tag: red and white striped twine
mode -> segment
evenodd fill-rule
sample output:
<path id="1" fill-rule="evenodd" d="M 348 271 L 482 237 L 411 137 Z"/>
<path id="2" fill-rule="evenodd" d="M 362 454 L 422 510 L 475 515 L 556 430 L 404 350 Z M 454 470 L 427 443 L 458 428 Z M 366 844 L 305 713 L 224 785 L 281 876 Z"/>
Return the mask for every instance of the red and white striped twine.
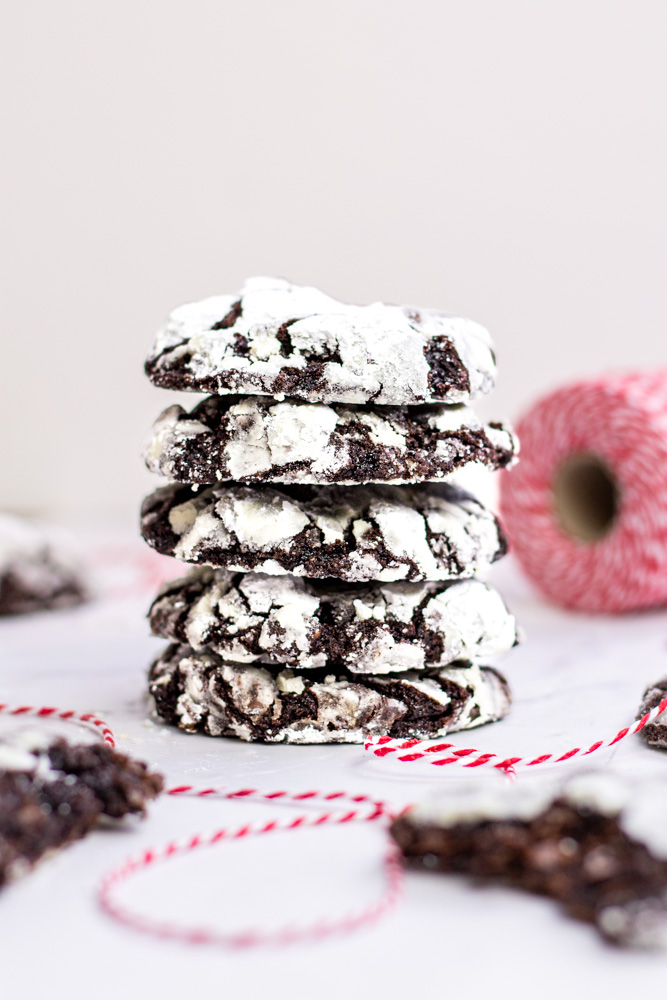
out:
<path id="1" fill-rule="evenodd" d="M 114 735 L 108 724 L 93 713 L 81 713 L 71 710 L 63 710 L 54 707 L 12 706 L 5 704 L 0 704 L 0 713 L 15 717 L 20 716 L 45 719 L 49 718 L 73 722 L 92 727 L 98 736 L 108 745 L 113 748 L 116 744 Z"/>
<path id="2" fill-rule="evenodd" d="M 265 792 L 255 789 L 230 790 L 214 788 L 198 788 L 187 785 L 169 789 L 170 796 L 191 795 L 202 798 L 214 796 L 229 799 L 258 799 L 264 801 L 282 800 L 291 803 L 310 801 L 324 802 L 333 807 L 323 813 L 299 815 L 290 819 L 273 819 L 259 824 L 247 824 L 235 829 L 223 828 L 209 834 L 198 834 L 181 841 L 172 841 L 158 849 L 151 849 L 129 860 L 106 876 L 99 890 L 99 900 L 105 912 L 127 927 L 161 939 L 176 940 L 190 944 L 203 944 L 234 948 L 246 948 L 259 945 L 282 946 L 299 942 L 314 942 L 335 934 L 349 933 L 375 922 L 396 903 L 400 895 L 403 878 L 398 852 L 393 846 L 388 850 L 383 861 L 385 884 L 380 898 L 337 919 L 321 919 L 300 927 L 288 926 L 269 932 L 253 929 L 227 933 L 208 928 L 183 926 L 150 918 L 127 909 L 117 902 L 114 894 L 117 887 L 131 876 L 157 863 L 198 849 L 262 834 L 335 824 L 344 825 L 354 822 L 371 822 L 391 818 L 391 813 L 385 803 L 364 795 L 352 795 L 342 792 L 325 793 L 314 791 L 295 793 L 283 791 Z M 354 808 L 335 809 L 343 804 L 351 804 Z"/>
<path id="3" fill-rule="evenodd" d="M 282 945 L 307 941 L 314 942 L 331 935 L 349 933 L 375 922 L 398 901 L 402 883 L 402 871 L 397 850 L 391 847 L 384 858 L 385 885 L 380 898 L 358 910 L 333 920 L 321 919 L 301 927 L 286 927 L 270 932 L 253 929 L 226 933 L 215 929 L 183 926 L 162 921 L 134 912 L 117 902 L 115 894 L 120 885 L 139 872 L 156 864 L 198 849 L 262 834 L 335 824 L 341 826 L 354 822 L 389 822 L 395 813 L 385 802 L 367 795 L 310 790 L 305 792 L 265 791 L 253 788 L 229 789 L 217 787 L 198 787 L 187 784 L 168 789 L 166 795 L 235 800 L 255 799 L 264 802 L 285 802 L 293 805 L 313 802 L 327 804 L 326 812 L 299 815 L 290 819 L 282 818 L 232 829 L 222 828 L 208 834 L 196 834 L 182 841 L 173 840 L 160 848 L 147 850 L 137 857 L 130 858 L 104 878 L 99 889 L 99 900 L 104 911 L 125 926 L 161 939 L 177 940 L 181 942 L 239 948 L 261 945 Z M 562 754 L 549 753 L 530 758 L 520 756 L 504 757 L 450 744 L 416 740 L 400 740 L 385 736 L 368 739 L 364 749 L 379 758 L 411 763 L 419 761 L 438 766 L 457 764 L 470 769 L 488 765 L 499 773 L 512 776 L 517 768 L 549 763 L 563 763 L 615 745 L 640 731 L 667 710 L 666 698 L 635 722 L 620 730 L 612 739 L 595 741 L 590 747 L 576 747 Z M 116 745 L 110 726 L 95 715 L 50 707 L 12 706 L 0 704 L 0 713 L 44 719 L 53 718 L 89 725 L 111 748 Z"/>
<path id="4" fill-rule="evenodd" d="M 521 444 L 521 460 L 517 466 L 500 474 L 501 518 L 513 551 L 527 574 L 551 599 L 562 606 L 597 612 L 616 612 L 663 606 L 667 600 L 667 370 L 649 370 L 626 374 L 618 373 L 569 384 L 541 398 L 521 419 L 516 428 Z M 614 483 L 615 511 L 607 531 L 595 540 L 583 541 L 564 528 L 558 516 L 554 490 L 559 473 L 567 461 L 584 456 L 597 460 L 610 473 Z"/>
<path id="5" fill-rule="evenodd" d="M 421 760 L 436 766 L 455 764 L 468 768 L 477 768 L 486 764 L 499 771 L 512 772 L 518 766 L 530 767 L 546 763 L 562 763 L 577 757 L 586 756 L 600 749 L 609 749 L 624 739 L 637 733 L 667 710 L 667 697 L 632 725 L 622 729 L 611 739 L 596 741 L 588 747 L 575 747 L 563 753 L 545 753 L 535 757 L 511 756 L 498 759 L 498 754 L 478 751 L 474 748 L 459 748 L 455 744 L 414 739 L 404 740 L 387 736 L 371 737 L 364 744 L 365 750 L 380 758 L 396 755 L 393 759 L 405 764 Z M 51 718 L 90 726 L 110 748 L 117 746 L 111 727 L 94 713 L 60 709 L 52 706 L 14 706 L 0 703 L 0 712 L 13 717 Z M 223 795 L 227 798 L 238 798 L 252 795 L 267 800 L 290 798 L 299 801 L 323 795 L 317 792 L 298 793 L 274 792 L 262 793 L 257 790 L 243 790 L 228 792 L 215 788 L 197 790 L 192 786 L 181 786 L 170 790 L 169 794 L 193 794 L 203 797 L 210 795 Z M 386 811 L 383 804 L 364 796 L 347 796 L 352 801 L 374 803 L 377 808 Z M 340 792 L 328 797 L 328 799 L 345 797 L 346 793 Z"/>
<path id="6" fill-rule="evenodd" d="M 467 768 L 477 768 L 486 765 L 510 775 L 514 773 L 517 766 L 529 767 L 549 763 L 563 763 L 578 757 L 586 756 L 601 749 L 609 749 L 629 736 L 636 734 L 667 710 L 667 697 L 646 714 L 630 726 L 623 728 L 611 739 L 597 741 L 587 747 L 575 747 L 563 753 L 546 753 L 534 757 L 512 756 L 499 759 L 497 754 L 479 751 L 473 748 L 457 748 L 454 744 L 419 740 L 402 740 L 384 736 L 371 738 L 364 743 L 365 750 L 380 758 L 395 754 L 394 760 L 404 763 L 422 761 L 435 766 L 458 764 Z"/>
<path id="7" fill-rule="evenodd" d="M 280 831 L 292 831 L 302 828 L 388 820 L 393 816 L 386 803 L 370 796 L 343 792 L 304 792 L 268 791 L 246 788 L 231 790 L 223 788 L 180 785 L 169 789 L 166 794 L 175 797 L 189 795 L 201 798 L 217 797 L 231 800 L 256 799 L 265 802 L 283 801 L 290 804 L 325 803 L 328 810 L 315 814 L 303 814 L 287 819 L 276 819 L 257 824 L 247 824 L 235 829 L 220 829 L 210 834 L 196 834 L 182 841 L 172 841 L 161 848 L 147 851 L 135 858 L 131 858 L 104 878 L 99 889 L 99 900 L 105 912 L 127 927 L 162 939 L 243 949 L 255 945 L 278 945 L 317 940 L 336 934 L 348 933 L 375 922 L 398 901 L 402 883 L 402 872 L 398 852 L 394 847 L 388 848 L 384 861 L 385 884 L 381 897 L 361 909 L 332 920 L 322 919 L 302 927 L 284 927 L 269 934 L 256 929 L 226 934 L 213 929 L 189 928 L 154 920 L 132 912 L 116 902 L 114 891 L 132 875 L 158 862 L 222 842 Z M 0 712 L 9 716 L 60 720 L 88 725 L 111 748 L 117 744 L 111 728 L 95 714 L 60 709 L 50 706 L 14 706 L 0 703 Z"/>
<path id="8" fill-rule="evenodd" d="M 284 802 L 297 803 L 316 801 L 337 805 L 342 801 L 353 804 L 355 809 L 347 813 L 349 820 L 360 819 L 372 821 L 392 814 L 386 803 L 363 794 L 352 795 L 342 791 L 325 793 L 317 791 L 311 791 L 296 793 L 285 791 L 264 792 L 258 789 L 247 789 L 229 790 L 224 787 L 212 787 L 200 788 L 190 785 L 180 785 L 167 790 L 167 794 L 171 796 L 187 795 L 197 797 L 217 796 L 227 799 L 257 799 L 271 802 L 280 800 Z M 338 822 L 342 821 L 339 817 Z"/>

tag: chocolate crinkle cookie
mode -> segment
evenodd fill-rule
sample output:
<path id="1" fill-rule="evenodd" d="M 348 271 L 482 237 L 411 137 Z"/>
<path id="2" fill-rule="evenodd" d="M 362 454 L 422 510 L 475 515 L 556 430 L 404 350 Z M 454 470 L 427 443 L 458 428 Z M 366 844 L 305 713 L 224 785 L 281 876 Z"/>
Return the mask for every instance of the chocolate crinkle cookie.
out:
<path id="1" fill-rule="evenodd" d="M 660 714 L 640 731 L 640 735 L 650 746 L 661 749 L 667 749 L 667 711 Z M 667 676 L 648 687 L 644 693 L 642 701 L 637 714 L 637 719 L 641 718 L 661 703 L 667 696 Z"/>
<path id="2" fill-rule="evenodd" d="M 667 946 L 667 783 L 663 778 L 626 779 L 605 770 L 549 778 L 521 776 L 514 784 L 480 777 L 473 783 L 453 784 L 444 795 L 411 808 L 393 822 L 392 834 L 408 861 L 424 869 L 467 875 L 482 883 L 497 883 L 557 899 L 569 916 L 595 925 L 604 938 L 618 945 L 649 948 Z"/>
<path id="3" fill-rule="evenodd" d="M 331 577 L 349 581 L 441 580 L 463 578 L 482 573 L 506 552 L 506 541 L 496 517 L 471 495 L 447 483 L 419 488 L 380 486 L 363 487 L 267 486 L 218 485 L 200 489 L 174 483 L 155 491 L 144 500 L 141 515 L 142 536 L 155 550 L 183 561 L 242 571 L 258 571 L 272 575 L 289 574 L 316 578 Z"/>
<path id="4" fill-rule="evenodd" d="M 152 666 L 148 683 L 159 717 L 190 732 L 203 732 L 212 736 L 234 736 L 247 741 L 299 743 L 362 743 L 368 735 L 388 734 L 395 737 L 436 738 L 454 730 L 471 728 L 501 718 L 509 711 L 510 697 L 505 679 L 494 669 L 470 664 L 455 664 L 447 668 L 380 676 L 352 674 L 343 670 L 298 672 L 275 667 L 230 663 L 210 651 L 196 651 L 187 646 L 171 644 Z"/>
<path id="5" fill-rule="evenodd" d="M 518 450 L 518 442 L 508 427 L 497 423 L 482 425 L 469 408 L 443 406 L 408 408 L 305 403 L 295 400 L 279 402 L 263 397 L 207 397 L 188 413 L 179 404 L 168 407 L 155 422 L 143 453 L 149 470 L 178 482 L 207 484 L 229 480 L 252 482 L 321 484 L 406 483 L 440 480 L 475 462 L 494 470 L 512 465 Z"/>
<path id="6" fill-rule="evenodd" d="M 0 513 L 0 616 L 13 615 L 74 606 L 86 600 L 86 588 L 78 568 L 62 548 L 56 549 L 40 528 L 20 518 Z"/>
<path id="7" fill-rule="evenodd" d="M 154 635 L 191 645 L 197 651 L 207 647 L 235 662 L 266 661 L 301 669 L 344 667 L 353 673 L 388 673 L 447 665 L 457 659 L 484 659 L 510 650 L 518 640 L 517 625 L 497 591 L 476 579 L 441 583 L 350 584 L 253 573 L 241 574 L 201 567 L 164 586 L 150 609 L 149 618 Z"/>
<path id="8" fill-rule="evenodd" d="M 43 856 L 87 834 L 103 816 L 117 821 L 129 814 L 144 815 L 147 802 L 157 796 L 163 787 L 162 777 L 148 771 L 144 764 L 133 760 L 103 744 L 73 744 L 61 738 L 48 740 L 43 733 L 19 731 L 0 738 L 0 886 L 30 868 Z"/>
<path id="9" fill-rule="evenodd" d="M 433 310 L 381 304 L 354 307 L 337 301 L 315 288 L 297 286 L 276 278 L 252 278 L 235 294 L 218 296 L 177 308 L 156 336 L 144 368 L 153 383 L 164 388 L 222 394 L 285 395 L 312 401 L 398 405 L 435 402 L 460 403 L 492 390 L 495 378 L 495 360 L 487 330 L 472 321 Z"/>

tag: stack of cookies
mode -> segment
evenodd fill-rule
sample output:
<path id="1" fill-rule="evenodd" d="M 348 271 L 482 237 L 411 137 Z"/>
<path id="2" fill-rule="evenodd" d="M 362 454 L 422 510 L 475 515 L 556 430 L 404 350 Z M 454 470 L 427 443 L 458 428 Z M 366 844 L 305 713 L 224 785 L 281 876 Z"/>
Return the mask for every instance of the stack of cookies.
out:
<path id="1" fill-rule="evenodd" d="M 142 508 L 142 533 L 149 546 L 195 567 L 160 591 L 149 613 L 153 633 L 172 642 L 151 667 L 149 685 L 159 716 L 185 730 L 258 741 L 305 743 L 362 742 L 366 735 L 431 738 L 498 719 L 509 711 L 510 697 L 505 678 L 483 662 L 515 645 L 518 627 L 499 595 L 479 578 L 507 549 L 496 517 L 471 495 L 450 482 L 452 475 L 475 462 L 494 470 L 511 464 L 517 452 L 516 439 L 501 423 L 481 424 L 465 403 L 494 387 L 495 362 L 487 331 L 471 321 L 433 311 L 379 304 L 362 307 L 345 305 L 312 288 L 264 278 L 249 280 L 239 294 L 215 297 L 177 309 L 156 337 L 145 368 L 155 386 L 209 394 L 188 413 L 178 404 L 165 409 L 154 425 L 144 452 L 148 468 L 172 481 L 146 498 Z"/>

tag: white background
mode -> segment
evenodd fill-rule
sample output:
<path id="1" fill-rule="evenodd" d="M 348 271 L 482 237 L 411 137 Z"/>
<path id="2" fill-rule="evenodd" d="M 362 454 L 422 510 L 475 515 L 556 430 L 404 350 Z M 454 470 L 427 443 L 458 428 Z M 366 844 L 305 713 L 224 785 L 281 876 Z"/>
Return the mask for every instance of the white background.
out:
<path id="1" fill-rule="evenodd" d="M 5 4 L 0 33 L 0 99 L 3 105 L 1 258 L 0 508 L 90 517 L 114 515 L 129 525 L 150 482 L 138 458 L 143 432 L 170 397 L 144 381 L 141 363 L 154 330 L 171 308 L 183 301 L 234 290 L 249 273 L 276 273 L 353 301 L 388 300 L 449 308 L 484 322 L 495 335 L 500 361 L 499 392 L 483 406 L 486 415 L 512 416 L 547 387 L 587 372 L 666 362 L 667 119 L 665 114 L 667 6 L 658 0 L 537 3 L 532 0 L 411 0 L 286 0 L 91 3 L 87 0 Z"/>

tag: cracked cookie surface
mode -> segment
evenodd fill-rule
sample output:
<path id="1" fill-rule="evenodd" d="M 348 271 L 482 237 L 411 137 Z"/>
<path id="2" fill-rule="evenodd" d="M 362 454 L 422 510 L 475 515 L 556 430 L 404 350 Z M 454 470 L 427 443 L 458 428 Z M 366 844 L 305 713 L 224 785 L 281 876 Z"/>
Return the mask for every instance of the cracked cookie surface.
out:
<path id="1" fill-rule="evenodd" d="M 227 480 L 258 482 L 322 484 L 409 483 L 440 480 L 475 462 L 494 470 L 511 465 L 518 451 L 518 442 L 508 427 L 501 424 L 482 425 L 469 408 L 442 406 L 408 408 L 312 404 L 292 400 L 279 402 L 263 397 L 209 396 L 188 413 L 179 404 L 168 407 L 155 422 L 144 450 L 144 459 L 150 471 L 183 483 L 211 484 Z"/>
<path id="2" fill-rule="evenodd" d="M 361 743 L 367 735 L 387 734 L 398 737 L 435 738 L 454 730 L 471 728 L 502 717 L 509 711 L 510 695 L 506 680 L 494 669 L 468 664 L 393 676 L 353 675 L 346 671 L 299 673 L 274 667 L 237 664 L 226 661 L 210 651 L 195 652 L 190 647 L 176 644 L 169 646 L 150 668 L 149 686 L 158 714 L 169 723 L 191 732 L 202 732 L 214 736 L 234 736 L 247 741 L 301 743 Z"/>
<path id="3" fill-rule="evenodd" d="M 222 394 L 231 392 L 255 395 L 291 396 L 315 402 L 374 403 L 392 405 L 438 402 L 461 403 L 492 390 L 495 377 L 495 361 L 488 332 L 473 321 L 432 310 L 381 304 L 354 306 L 338 302 L 316 289 L 273 278 L 252 278 L 235 294 L 218 296 L 177 308 L 155 338 L 144 367 L 153 383 L 164 388 Z"/>
<path id="4" fill-rule="evenodd" d="M 517 624 L 497 592 L 477 579 L 448 583 L 393 583 L 381 585 L 359 585 L 253 573 L 241 574 L 201 567 L 193 570 L 188 576 L 165 585 L 150 609 L 149 618 L 154 635 L 189 645 L 197 651 L 208 648 L 234 662 L 268 661 L 299 670 L 342 667 L 353 673 L 391 673 L 446 665 L 458 659 L 483 659 L 509 650 L 517 641 Z"/>
<path id="5" fill-rule="evenodd" d="M 506 552 L 506 541 L 497 518 L 471 495 L 447 483 L 418 488 L 381 486 L 366 487 L 286 486 L 279 488 L 267 486 L 219 485 L 198 489 L 173 483 L 155 491 L 143 501 L 141 519 L 142 536 L 156 550 L 185 562 L 243 571 L 255 570 L 271 575 L 289 574 L 317 578 L 331 577 L 349 581 L 439 580 L 464 578 L 482 573 Z"/>

